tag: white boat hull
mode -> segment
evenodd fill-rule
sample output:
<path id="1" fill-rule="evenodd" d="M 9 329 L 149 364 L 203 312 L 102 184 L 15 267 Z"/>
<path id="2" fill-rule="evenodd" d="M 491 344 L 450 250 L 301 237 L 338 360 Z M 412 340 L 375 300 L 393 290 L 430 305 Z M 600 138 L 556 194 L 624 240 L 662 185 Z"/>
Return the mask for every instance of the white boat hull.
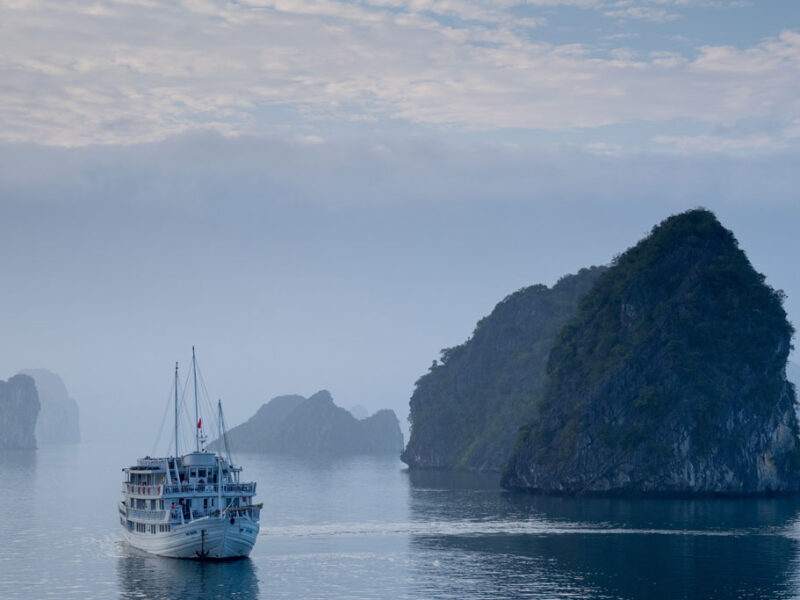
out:
<path id="1" fill-rule="evenodd" d="M 140 533 L 123 528 L 123 535 L 133 547 L 155 555 L 168 557 L 213 560 L 220 560 L 244 557 L 249 555 L 256 541 L 259 530 L 259 524 L 247 518 L 235 518 L 233 525 L 228 518 L 212 517 L 198 519 L 183 525 L 173 525 L 170 532 L 148 533 Z"/>

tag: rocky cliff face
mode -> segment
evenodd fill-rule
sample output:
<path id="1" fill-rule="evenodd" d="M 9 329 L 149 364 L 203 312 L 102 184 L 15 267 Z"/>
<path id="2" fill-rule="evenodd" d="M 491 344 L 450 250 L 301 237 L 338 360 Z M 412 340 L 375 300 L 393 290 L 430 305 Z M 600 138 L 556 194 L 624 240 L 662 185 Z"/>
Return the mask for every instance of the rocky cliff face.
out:
<path id="1" fill-rule="evenodd" d="M 296 455 L 333 455 L 386 453 L 397 454 L 403 450 L 403 439 L 397 418 L 392 410 L 382 410 L 363 420 L 357 420 L 346 410 L 335 405 L 329 392 L 323 390 L 306 399 L 301 396 L 280 396 L 264 405 L 250 420 L 228 431 L 228 438 L 235 451 L 284 453 Z"/>
<path id="2" fill-rule="evenodd" d="M 560 333 L 548 363 L 549 383 L 538 419 L 522 435 L 503 477 L 503 486 L 556 493 L 633 493 L 746 494 L 797 490 L 800 486 L 800 451 L 793 388 L 784 378 L 792 331 L 782 307 L 781 296 L 764 283 L 764 277 L 754 270 L 732 236 L 709 211 L 695 210 L 669 218 L 654 229 L 650 236 L 619 257 L 582 300 L 578 314 Z"/>
<path id="3" fill-rule="evenodd" d="M 462 345 L 442 351 L 441 364 L 435 362 L 430 371 L 418 380 L 410 402 L 411 437 L 401 459 L 413 468 L 460 469 L 498 472 L 508 458 L 520 427 L 532 419 L 543 395 L 547 360 L 556 334 L 569 317 L 575 313 L 578 299 L 588 291 L 604 268 L 594 267 L 563 278 L 552 289 L 540 284 L 521 289 L 498 304 L 490 315 L 478 323 L 472 337 Z"/>
<path id="4" fill-rule="evenodd" d="M 37 391 L 33 379 L 24 375 L 17 375 L 6 381 L 0 381 L 0 449 L 36 449 L 35 426 L 40 407 Z"/>
<path id="5" fill-rule="evenodd" d="M 79 408 L 75 400 L 69 397 L 66 387 L 59 376 L 46 369 L 26 369 L 19 373 L 33 377 L 37 389 L 41 408 L 36 425 L 36 438 L 39 444 L 68 444 L 80 442 Z"/>
<path id="6" fill-rule="evenodd" d="M 404 439 L 397 416 L 392 410 L 382 409 L 367 417 L 358 421 L 360 430 L 361 446 L 368 453 L 390 453 L 396 456 L 402 452 L 404 447 Z"/>

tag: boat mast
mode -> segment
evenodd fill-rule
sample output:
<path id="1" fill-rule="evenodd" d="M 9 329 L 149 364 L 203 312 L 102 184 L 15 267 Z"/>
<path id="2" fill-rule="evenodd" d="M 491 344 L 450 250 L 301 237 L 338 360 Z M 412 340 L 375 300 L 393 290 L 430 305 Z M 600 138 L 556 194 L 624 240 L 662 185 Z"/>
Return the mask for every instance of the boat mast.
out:
<path id="1" fill-rule="evenodd" d="M 177 460 L 179 451 L 178 432 L 178 389 L 179 385 L 178 366 L 178 362 L 176 362 L 175 371 L 175 390 L 174 413 L 175 441 L 175 468 L 177 472 Z"/>
<path id="2" fill-rule="evenodd" d="M 222 453 L 220 448 L 218 455 L 218 508 L 222 517 L 222 488 L 223 484 L 222 475 Z M 219 446 L 223 439 L 222 420 L 222 415 L 221 398 L 218 401 L 218 430 L 219 432 L 217 445 Z"/>
<path id="3" fill-rule="evenodd" d="M 199 421 L 198 400 L 197 379 L 196 362 L 195 349 L 193 345 L 192 350 L 193 373 L 194 381 L 194 391 L 195 407 L 196 441 L 196 452 L 200 452 L 200 426 Z"/>

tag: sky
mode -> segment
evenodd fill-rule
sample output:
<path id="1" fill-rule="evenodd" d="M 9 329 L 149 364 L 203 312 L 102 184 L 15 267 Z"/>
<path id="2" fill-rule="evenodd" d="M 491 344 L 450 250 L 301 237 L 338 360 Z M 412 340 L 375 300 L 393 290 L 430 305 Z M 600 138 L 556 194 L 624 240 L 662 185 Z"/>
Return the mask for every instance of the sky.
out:
<path id="1" fill-rule="evenodd" d="M 0 379 L 26 368 L 46 367 L 60 374 L 80 406 L 86 439 L 136 439 L 150 452 L 168 400 L 175 360 L 184 376 L 195 344 L 210 395 L 224 399 L 229 424 L 241 423 L 272 396 L 329 389 L 339 405 L 394 409 L 404 424 L 414 384 L 442 349 L 462 342 L 502 298 L 525 285 L 548 283 L 588 265 L 607 263 L 669 215 L 702 205 L 714 211 L 772 286 L 786 291 L 789 320 L 800 323 L 798 160 L 800 156 L 800 3 L 792 1 L 652 0 L 383 0 L 169 1 L 0 0 L 0 336 Z"/>

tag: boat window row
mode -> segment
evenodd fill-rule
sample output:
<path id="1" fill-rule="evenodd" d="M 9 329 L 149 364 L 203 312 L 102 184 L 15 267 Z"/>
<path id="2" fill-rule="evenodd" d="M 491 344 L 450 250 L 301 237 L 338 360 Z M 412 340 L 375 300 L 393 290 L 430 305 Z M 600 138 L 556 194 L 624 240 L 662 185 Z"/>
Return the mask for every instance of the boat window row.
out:
<path id="1" fill-rule="evenodd" d="M 165 506 L 163 499 L 150 499 L 150 500 L 138 498 L 131 498 L 128 499 L 128 506 L 131 508 L 146 510 L 144 509 L 157 510 L 163 510 Z"/>
<path id="2" fill-rule="evenodd" d="M 171 532 L 171 524 L 153 524 L 149 525 L 141 523 L 136 523 L 129 520 L 127 522 L 127 529 L 130 531 L 135 531 L 138 533 L 148 533 L 153 534 Z M 122 522 L 122 526 L 126 526 L 126 522 Z"/>
<path id="3" fill-rule="evenodd" d="M 163 472 L 148 474 L 134 473 L 130 473 L 127 483 L 134 485 L 153 486 L 166 483 L 166 478 Z"/>

